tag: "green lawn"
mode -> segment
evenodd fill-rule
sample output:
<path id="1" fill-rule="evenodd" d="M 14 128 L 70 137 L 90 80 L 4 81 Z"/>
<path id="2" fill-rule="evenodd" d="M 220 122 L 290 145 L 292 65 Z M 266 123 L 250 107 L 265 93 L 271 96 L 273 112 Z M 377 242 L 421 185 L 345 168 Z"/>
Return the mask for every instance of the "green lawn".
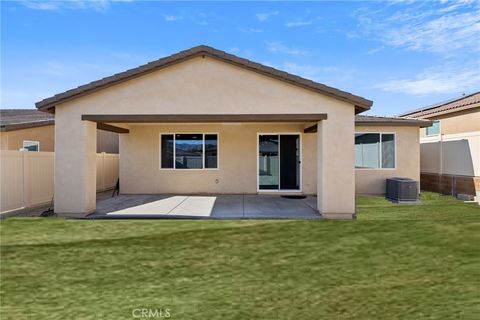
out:
<path id="1" fill-rule="evenodd" d="M 169 309 L 172 319 L 463 319 L 478 319 L 480 312 L 480 206 L 433 194 L 424 194 L 421 205 L 393 205 L 378 197 L 361 197 L 357 199 L 358 221 L 180 221 L 176 220 L 110 221 L 79 221 L 50 218 L 9 218 L 1 222 L 1 319 L 133 319 L 132 310 L 138 308 Z"/>

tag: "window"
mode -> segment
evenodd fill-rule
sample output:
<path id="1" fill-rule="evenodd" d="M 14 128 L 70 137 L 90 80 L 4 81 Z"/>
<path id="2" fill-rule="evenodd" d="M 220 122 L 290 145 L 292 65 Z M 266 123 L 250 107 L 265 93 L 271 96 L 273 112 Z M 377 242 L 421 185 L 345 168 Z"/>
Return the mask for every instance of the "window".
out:
<path id="1" fill-rule="evenodd" d="M 372 169 L 391 169 L 395 168 L 395 135 L 392 133 L 355 133 L 355 168 Z"/>
<path id="2" fill-rule="evenodd" d="M 218 157 L 217 153 L 218 147 L 218 142 L 217 135 L 215 134 L 205 134 L 205 157 L 204 155 L 205 163 L 205 168 L 217 168 Z"/>
<path id="3" fill-rule="evenodd" d="M 24 140 L 23 143 L 23 149 L 24 149 L 28 151 L 39 152 L 40 150 L 39 146 L 39 142 L 37 141 L 30 141 Z"/>
<path id="4" fill-rule="evenodd" d="M 439 135 L 440 133 L 440 122 L 439 120 L 435 120 L 432 125 L 426 128 L 426 136 L 430 136 Z"/>
<path id="5" fill-rule="evenodd" d="M 160 139 L 161 151 L 161 169 L 214 169 L 218 168 L 218 134 L 205 134 L 197 133 L 195 134 L 162 134 Z"/>
<path id="6" fill-rule="evenodd" d="M 161 167 L 164 168 L 173 168 L 174 160 L 174 154 L 173 150 L 174 146 L 174 135 L 162 135 L 161 138 Z"/>

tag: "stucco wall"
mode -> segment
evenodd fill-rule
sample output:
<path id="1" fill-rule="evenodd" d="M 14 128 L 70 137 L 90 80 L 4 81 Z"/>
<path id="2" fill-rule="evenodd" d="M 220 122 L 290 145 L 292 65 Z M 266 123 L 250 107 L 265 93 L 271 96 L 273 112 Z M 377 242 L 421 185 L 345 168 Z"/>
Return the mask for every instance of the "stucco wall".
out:
<path id="1" fill-rule="evenodd" d="M 418 127 L 400 126 L 402 127 L 388 126 L 357 126 L 355 129 L 356 132 L 396 132 L 396 169 L 355 169 L 356 183 L 356 194 L 385 194 L 385 179 L 392 177 L 407 177 L 419 181 L 420 179 L 420 155 L 419 132 Z"/>
<path id="2" fill-rule="evenodd" d="M 1 150 L 17 150 L 17 151 L 23 147 L 23 141 L 26 140 L 35 141 L 39 141 L 40 151 L 44 151 L 49 152 L 54 151 L 54 125 L 48 125 L 39 127 L 16 130 L 12 131 L 0 132 Z"/>
<path id="3" fill-rule="evenodd" d="M 23 147 L 23 140 L 39 141 L 40 147 L 40 151 L 50 152 L 54 151 L 55 139 L 55 125 L 48 125 L 50 126 L 45 126 L 16 130 L 12 131 L 0 132 L 0 150 L 18 150 Z M 97 153 L 105 152 L 108 153 L 118 154 L 119 142 L 117 133 L 101 130 L 97 130 Z"/>
<path id="4" fill-rule="evenodd" d="M 63 210 L 82 212 L 87 208 L 94 207 L 95 203 L 84 204 L 86 198 L 70 199 L 64 190 L 79 188 L 86 194 L 95 195 L 90 180 L 94 169 L 88 160 L 94 152 L 84 140 L 92 134 L 87 121 L 81 121 L 81 114 L 248 114 L 291 113 L 328 113 L 328 119 L 322 122 L 324 132 L 321 136 L 325 143 L 324 153 L 326 170 L 321 173 L 328 188 L 324 189 L 322 208 L 330 212 L 354 213 L 353 124 L 354 108 L 351 104 L 207 57 L 199 57 L 119 84 L 56 106 L 57 140 L 56 184 L 56 193 L 63 202 L 57 206 Z M 147 190 L 161 190 L 179 192 L 176 184 L 186 186 L 182 179 L 178 181 L 158 181 L 151 177 L 142 182 L 142 177 L 146 177 L 158 169 L 158 129 L 137 129 L 131 124 L 132 132 L 120 137 L 120 172 L 122 192 L 142 192 Z M 220 187 L 211 185 L 215 173 L 200 172 L 199 179 L 195 177 L 196 172 L 186 172 L 179 175 L 188 175 L 189 190 L 199 190 L 199 185 L 205 182 L 211 190 Z M 145 138 L 153 149 L 143 146 L 142 152 L 128 155 L 135 136 L 144 137 L 136 139 L 140 144 Z M 125 157 L 134 157 L 140 170 L 135 170 L 135 179 L 126 173 L 127 167 Z M 255 186 L 257 171 L 253 170 L 247 181 L 241 182 L 242 190 L 252 190 Z M 226 192 L 231 192 L 235 189 L 231 177 L 222 172 Z M 63 136 L 79 141 L 80 146 L 74 150 Z M 234 139 L 234 133 L 225 128 L 226 138 L 221 136 L 219 141 Z M 257 144 L 254 139 L 243 143 L 245 148 L 252 150 L 251 144 Z M 235 172 L 236 180 L 247 179 Z M 221 164 L 226 153 L 221 150 L 220 158 Z M 317 179 L 313 174 L 308 179 Z M 311 139 L 317 139 L 313 133 Z M 335 144 L 336 139 L 342 140 Z"/>
<path id="5" fill-rule="evenodd" d="M 302 140 L 304 159 L 302 184 L 304 193 L 312 194 L 316 192 L 315 170 L 315 148 L 316 134 L 303 134 L 303 125 L 295 124 L 245 124 L 179 125 L 149 125 L 145 126 L 131 125 L 129 135 L 123 135 L 121 139 L 121 156 L 120 169 L 121 193 L 245 193 L 257 193 L 257 163 L 258 159 L 257 146 L 257 133 L 270 133 L 297 132 L 302 135 Z M 219 140 L 218 155 L 218 169 L 198 170 L 182 170 L 160 169 L 160 150 L 159 146 L 161 133 L 218 133 Z"/>
<path id="6" fill-rule="evenodd" d="M 476 131 L 480 131 L 480 107 L 475 108 L 463 111 L 448 114 L 436 117 L 429 117 L 428 120 L 440 120 L 440 125 L 441 134 L 454 134 L 472 132 Z M 424 127 L 421 131 L 421 136 L 423 137 L 427 135 Z"/>

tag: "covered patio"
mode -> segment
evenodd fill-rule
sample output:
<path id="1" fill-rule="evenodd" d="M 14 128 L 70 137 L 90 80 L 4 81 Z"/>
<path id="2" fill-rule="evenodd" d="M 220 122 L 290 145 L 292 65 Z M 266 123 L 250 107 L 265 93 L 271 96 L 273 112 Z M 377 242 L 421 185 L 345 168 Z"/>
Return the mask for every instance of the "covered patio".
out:
<path id="1" fill-rule="evenodd" d="M 87 217 L 95 219 L 153 219 L 157 218 L 164 219 L 283 219 L 320 219 L 321 215 L 316 208 L 316 197 L 310 196 L 304 197 L 283 197 L 279 195 L 258 195 L 236 194 L 229 195 L 219 194 L 190 195 L 162 194 L 128 195 L 123 194 L 112 198 L 106 194 L 99 194 L 97 198 L 97 208 L 95 212 Z"/>
<path id="2" fill-rule="evenodd" d="M 57 214 L 81 217 L 138 214 L 173 216 L 236 217 L 273 217 L 300 218 L 302 214 L 334 219 L 351 219 L 355 217 L 355 176 L 354 149 L 355 115 L 370 108 L 373 101 L 204 46 L 199 46 L 53 96 L 36 104 L 39 109 L 55 114 L 55 210 Z M 120 197 L 105 203 L 96 199 L 95 134 L 97 128 L 119 133 L 119 163 Z M 285 195 L 308 195 L 308 200 L 281 198 Z"/>

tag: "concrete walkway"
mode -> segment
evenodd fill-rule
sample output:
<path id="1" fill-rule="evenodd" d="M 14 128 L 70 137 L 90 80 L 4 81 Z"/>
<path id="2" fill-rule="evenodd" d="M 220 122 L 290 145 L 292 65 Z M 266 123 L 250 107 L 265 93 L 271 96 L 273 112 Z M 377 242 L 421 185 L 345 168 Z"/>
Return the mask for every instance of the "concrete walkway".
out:
<path id="1" fill-rule="evenodd" d="M 120 195 L 116 197 L 97 199 L 97 209 L 91 218 L 110 218 L 114 219 L 123 218 L 191 218 L 224 219 L 317 219 L 321 217 L 316 208 L 316 198 L 311 196 L 304 199 L 290 199 L 275 195 Z"/>

